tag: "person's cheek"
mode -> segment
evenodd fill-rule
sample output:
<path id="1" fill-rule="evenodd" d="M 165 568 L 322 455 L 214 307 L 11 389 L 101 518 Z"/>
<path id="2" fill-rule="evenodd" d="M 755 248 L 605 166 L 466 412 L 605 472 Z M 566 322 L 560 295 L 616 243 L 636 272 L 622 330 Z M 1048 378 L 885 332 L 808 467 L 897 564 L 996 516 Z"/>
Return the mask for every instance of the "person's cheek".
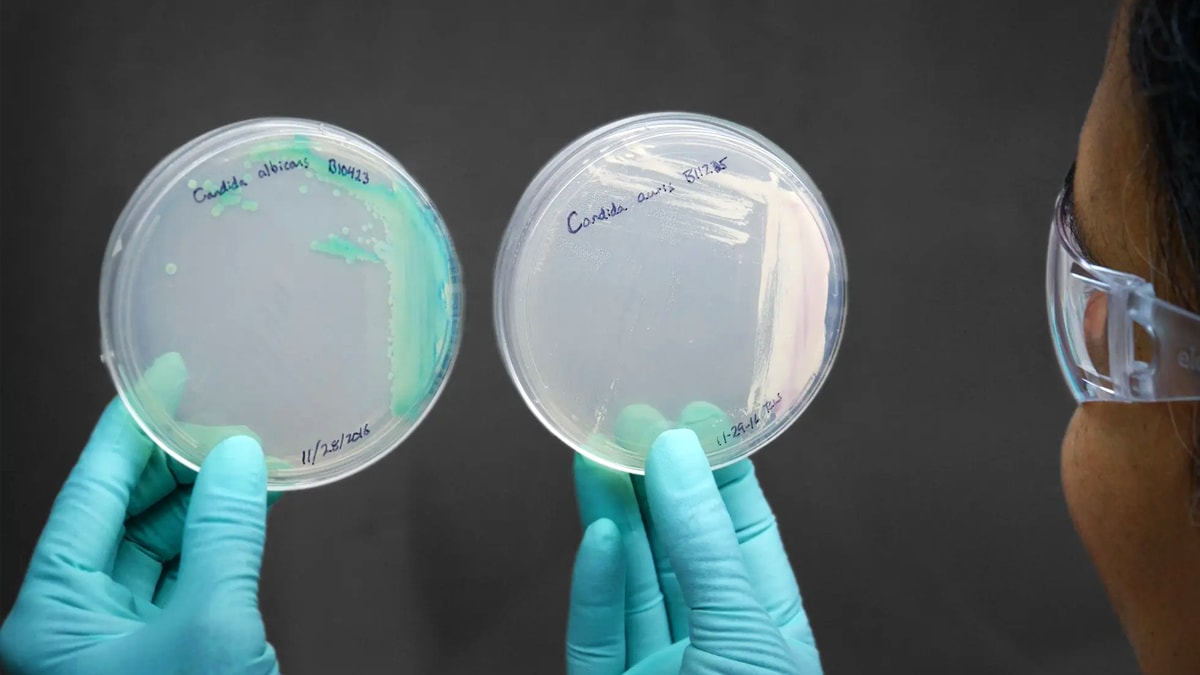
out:
<path id="1" fill-rule="evenodd" d="M 1062 446 L 1061 461 L 1061 477 L 1064 495 L 1073 523 L 1110 596 L 1118 615 L 1124 615 L 1123 584 L 1114 584 L 1111 580 L 1121 575 L 1120 552 L 1131 544 L 1125 524 L 1136 518 L 1123 495 L 1126 488 L 1120 484 L 1124 472 L 1114 465 L 1112 447 L 1107 447 L 1103 431 L 1103 411 L 1114 404 L 1091 404 L 1077 408 L 1068 425 Z"/>
<path id="2" fill-rule="evenodd" d="M 1062 445 L 1061 474 L 1063 489 L 1072 520 L 1132 644 L 1150 673 L 1146 659 L 1155 659 L 1164 654 L 1199 656 L 1194 627 L 1200 601 L 1200 531 L 1189 523 L 1190 496 L 1193 490 L 1193 461 L 1178 431 L 1185 426 L 1182 405 L 1172 413 L 1166 405 L 1091 403 L 1078 407 L 1070 422 Z"/>

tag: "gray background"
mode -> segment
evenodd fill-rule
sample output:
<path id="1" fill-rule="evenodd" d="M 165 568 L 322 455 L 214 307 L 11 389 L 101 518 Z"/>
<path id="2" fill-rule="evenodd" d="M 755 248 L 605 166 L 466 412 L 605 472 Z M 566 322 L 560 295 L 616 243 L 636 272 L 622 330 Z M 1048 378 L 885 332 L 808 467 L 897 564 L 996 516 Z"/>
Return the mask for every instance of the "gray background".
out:
<path id="1" fill-rule="evenodd" d="M 1045 240 L 1050 210 L 1101 65 L 1112 3 L 1087 0 L 803 2 L 779 3 L 406 3 L 400 2 L 98 3 L 36 11 L 34 1 L 7 1 L 3 8 L 2 262 L 3 302 L 3 611 L 7 611 L 53 497 L 113 389 L 98 359 L 97 281 L 108 230 L 139 180 L 163 155 L 199 133 L 242 118 L 279 114 L 322 119 L 365 135 L 400 157 L 445 214 L 466 269 L 467 328 L 461 357 L 443 400 L 410 441 L 375 468 L 342 483 L 285 498 L 272 513 L 261 602 L 286 673 L 548 673 L 560 671 L 569 572 L 578 535 L 570 479 L 571 454 L 537 425 L 507 380 L 494 344 L 490 314 L 492 262 L 506 221 L 525 184 L 552 154 L 578 135 L 620 116 L 669 108 L 714 114 L 751 126 L 794 154 L 821 186 L 841 227 L 850 263 L 850 310 L 845 343 L 829 382 L 801 422 L 757 457 L 763 484 L 778 514 L 829 673 L 1126 673 L 1135 665 L 1066 514 L 1058 479 L 1058 441 L 1072 407 L 1048 346 L 1043 290 Z"/>

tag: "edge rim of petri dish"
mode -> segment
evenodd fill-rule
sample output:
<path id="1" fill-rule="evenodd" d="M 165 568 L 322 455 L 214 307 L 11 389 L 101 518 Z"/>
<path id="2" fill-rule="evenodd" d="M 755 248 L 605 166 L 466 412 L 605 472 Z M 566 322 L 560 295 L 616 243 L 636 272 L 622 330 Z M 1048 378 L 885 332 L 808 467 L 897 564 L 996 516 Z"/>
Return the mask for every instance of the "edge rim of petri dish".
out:
<path id="1" fill-rule="evenodd" d="M 544 428 L 573 451 L 611 469 L 636 475 L 644 475 L 644 466 L 631 466 L 593 451 L 572 437 L 539 405 L 525 374 L 514 356 L 513 320 L 508 304 L 512 297 L 519 257 L 540 222 L 549 192 L 560 193 L 562 176 L 578 166 L 579 157 L 612 136 L 631 127 L 670 124 L 713 130 L 738 136 L 773 157 L 794 174 L 812 201 L 807 205 L 816 209 L 830 261 L 830 296 L 839 298 L 835 319 L 831 324 L 828 309 L 825 316 L 826 344 L 821 364 L 803 391 L 802 396 L 767 433 L 756 436 L 745 450 L 714 462 L 709 454 L 711 468 L 716 470 L 752 456 L 790 429 L 810 406 L 828 379 L 841 348 L 848 314 L 848 268 L 843 241 L 832 212 L 814 180 L 792 156 L 768 138 L 745 126 L 706 114 L 678 111 L 660 111 L 629 116 L 602 125 L 576 138 L 545 162 L 523 192 L 506 226 L 493 272 L 493 317 L 498 349 L 510 380 L 529 410 Z"/>
<path id="2" fill-rule="evenodd" d="M 274 493 L 316 488 L 348 478 L 379 462 L 397 449 L 421 426 L 444 393 L 459 356 L 464 331 L 465 299 L 464 277 L 460 258 L 443 216 L 429 196 L 398 159 L 369 139 L 334 124 L 300 117 L 262 116 L 226 124 L 199 135 L 177 147 L 156 163 L 143 177 L 116 218 L 105 247 L 99 289 L 100 334 L 101 359 L 126 411 L 151 442 L 173 459 L 193 471 L 199 471 L 200 465 L 177 449 L 140 413 L 136 396 L 130 392 L 138 383 L 124 371 L 124 366 L 135 363 L 121 338 L 122 332 L 116 322 L 117 316 L 129 316 L 130 312 L 117 312 L 128 299 L 118 296 L 115 280 L 123 258 L 117 259 L 128 241 L 133 241 L 165 195 L 165 188 L 173 184 L 186 167 L 194 167 L 223 152 L 258 139 L 277 137 L 282 130 L 301 132 L 352 147 L 370 156 L 396 173 L 417 199 L 436 216 L 437 231 L 445 248 L 452 293 L 446 356 L 418 413 L 409 418 L 408 427 L 375 450 L 354 455 L 343 464 L 328 465 L 282 480 L 268 473 L 267 489 Z M 391 431 L 397 426 L 393 418 L 384 430 Z"/>

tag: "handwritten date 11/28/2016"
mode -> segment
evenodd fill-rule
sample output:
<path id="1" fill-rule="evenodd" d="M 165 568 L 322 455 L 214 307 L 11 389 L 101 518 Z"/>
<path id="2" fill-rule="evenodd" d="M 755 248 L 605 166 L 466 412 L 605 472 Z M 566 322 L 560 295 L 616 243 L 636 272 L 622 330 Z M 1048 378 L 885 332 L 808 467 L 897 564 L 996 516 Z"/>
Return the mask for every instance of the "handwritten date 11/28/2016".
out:
<path id="1" fill-rule="evenodd" d="M 338 437 L 327 441 L 320 438 L 312 447 L 301 452 L 301 465 L 314 465 L 318 458 L 335 453 L 348 446 L 356 443 L 370 435 L 369 423 L 365 423 L 359 428 L 349 432 L 343 433 Z"/>
<path id="2" fill-rule="evenodd" d="M 765 424 L 770 421 L 770 415 L 779 408 L 782 402 L 782 395 L 778 391 L 775 398 L 764 402 L 746 414 L 743 420 L 731 426 L 717 435 L 717 447 L 723 447 L 740 438 L 751 435 L 767 425 Z"/>

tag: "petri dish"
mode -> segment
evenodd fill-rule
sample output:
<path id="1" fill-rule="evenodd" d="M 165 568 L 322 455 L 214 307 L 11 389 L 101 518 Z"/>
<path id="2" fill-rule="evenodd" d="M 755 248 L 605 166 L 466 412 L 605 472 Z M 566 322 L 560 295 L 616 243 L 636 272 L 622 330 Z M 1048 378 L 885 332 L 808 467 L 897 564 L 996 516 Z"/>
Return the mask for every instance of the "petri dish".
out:
<path id="1" fill-rule="evenodd" d="M 346 477 L 380 460 L 412 433 L 437 401 L 455 360 L 461 339 L 463 295 L 458 257 L 439 212 L 398 161 L 372 142 L 333 125 L 301 119 L 267 118 L 240 122 L 211 131 L 172 152 L 145 177 L 118 218 L 104 257 L 100 289 L 101 356 L 125 405 L 145 433 L 178 462 L 197 470 L 210 449 L 229 436 L 245 434 L 258 439 L 268 460 L 268 489 L 279 491 L 313 487 Z"/>
<path id="2" fill-rule="evenodd" d="M 545 165 L 525 191 L 506 230 L 495 271 L 494 315 L 500 349 L 510 377 L 535 416 L 564 443 L 597 462 L 628 473 L 643 473 L 648 447 L 663 430 L 685 427 L 696 431 L 714 469 L 734 462 L 768 445 L 800 417 L 827 378 L 841 342 L 846 313 L 847 273 L 843 246 L 829 208 L 813 181 L 795 160 L 760 134 L 728 121 L 691 113 L 654 113 L 616 121 L 576 140 Z"/>

